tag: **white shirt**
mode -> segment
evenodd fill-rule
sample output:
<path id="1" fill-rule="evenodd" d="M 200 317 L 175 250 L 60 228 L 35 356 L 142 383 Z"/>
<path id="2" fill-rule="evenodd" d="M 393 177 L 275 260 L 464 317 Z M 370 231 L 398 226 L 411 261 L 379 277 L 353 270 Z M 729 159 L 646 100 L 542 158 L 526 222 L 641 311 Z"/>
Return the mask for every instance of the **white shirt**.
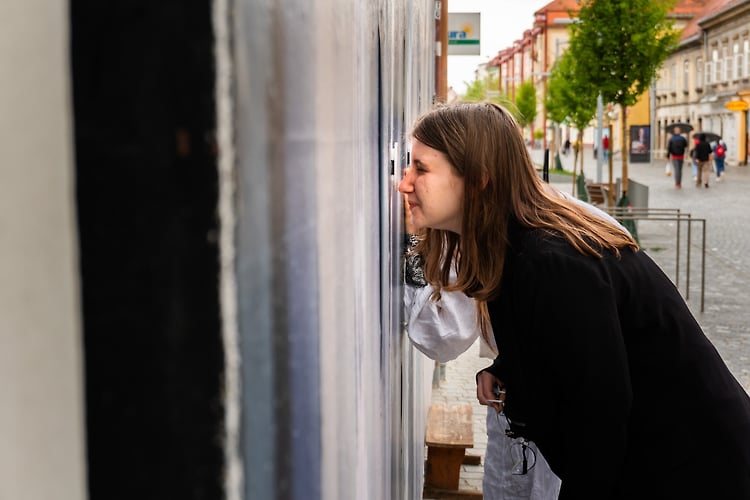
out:
<path id="1" fill-rule="evenodd" d="M 480 329 L 478 324 L 476 304 L 473 299 L 460 292 L 450 292 L 442 291 L 440 299 L 434 302 L 430 298 L 434 290 L 432 286 L 417 287 L 405 285 L 404 299 L 409 338 L 415 347 L 430 358 L 443 363 L 454 359 L 469 348 L 479 336 Z"/>

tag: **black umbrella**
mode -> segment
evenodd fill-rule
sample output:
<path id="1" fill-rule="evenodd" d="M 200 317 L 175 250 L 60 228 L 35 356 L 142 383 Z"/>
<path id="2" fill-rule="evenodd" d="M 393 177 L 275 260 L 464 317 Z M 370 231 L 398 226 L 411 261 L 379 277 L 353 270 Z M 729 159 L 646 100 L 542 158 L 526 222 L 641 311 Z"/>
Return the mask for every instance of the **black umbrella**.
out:
<path id="1" fill-rule="evenodd" d="M 687 123 L 676 122 L 678 123 L 674 123 L 668 124 L 665 128 L 666 132 L 670 134 L 674 134 L 674 128 L 680 128 L 681 133 L 688 133 L 693 130 L 693 126 Z"/>
<path id="2" fill-rule="evenodd" d="M 720 135 L 712 132 L 708 132 L 702 131 L 701 132 L 697 132 L 693 134 L 693 138 L 697 138 L 699 134 L 704 134 L 707 142 L 714 142 L 718 141 L 721 137 Z"/>

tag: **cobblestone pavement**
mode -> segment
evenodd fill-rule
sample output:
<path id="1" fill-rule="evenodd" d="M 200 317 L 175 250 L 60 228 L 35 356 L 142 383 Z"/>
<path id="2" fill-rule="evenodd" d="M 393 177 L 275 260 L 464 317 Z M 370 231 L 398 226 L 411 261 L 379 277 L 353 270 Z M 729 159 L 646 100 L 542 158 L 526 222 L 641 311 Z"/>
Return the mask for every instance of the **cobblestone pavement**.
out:
<path id="1" fill-rule="evenodd" d="M 694 315 L 733 373 L 745 389 L 750 391 L 750 166 L 727 165 L 725 179 L 719 182 L 712 178 L 709 189 L 695 187 L 689 165 L 683 169 L 682 189 L 675 189 L 673 178 L 664 174 L 664 160 L 655 160 L 651 163 L 629 164 L 629 178 L 648 187 L 648 208 L 653 209 L 679 209 L 684 218 L 688 213 L 691 219 L 705 219 L 705 287 L 701 312 L 702 227 L 700 222 L 691 222 L 689 285 L 687 290 L 687 222 L 680 223 L 680 268 L 677 272 L 677 221 L 640 220 L 636 222 L 640 243 L 671 279 L 676 282 Z M 474 409 L 475 448 L 469 452 L 483 456 L 486 445 L 485 408 L 476 403 L 474 379 L 475 373 L 490 364 L 490 360 L 479 357 L 479 346 L 476 342 L 469 350 L 445 366 L 445 376 L 439 387 L 433 389 L 433 400 L 451 404 L 470 403 Z M 465 466 L 461 474 L 461 488 L 481 489 L 483 466 Z M 589 151 L 584 151 L 584 172 L 587 179 L 596 177 L 596 162 Z M 558 178 L 553 176 L 552 183 L 561 190 L 572 193 L 572 181 L 557 182 Z M 532 159 L 541 166 L 544 153 L 540 150 L 531 150 Z M 621 178 L 621 160 L 615 156 L 613 177 Z M 563 167 L 572 171 L 572 155 L 562 158 Z M 605 165 L 603 182 L 609 181 Z"/>
<path id="2" fill-rule="evenodd" d="M 447 404 L 462 404 L 467 403 L 472 405 L 473 413 L 474 448 L 467 450 L 467 454 L 478 455 L 482 457 L 481 465 L 463 465 L 461 470 L 459 488 L 466 490 L 482 490 L 482 484 L 484 457 L 487 441 L 485 417 L 488 408 L 479 404 L 476 397 L 475 373 L 490 365 L 493 360 L 480 357 L 479 348 L 479 342 L 475 342 L 473 346 L 456 359 L 443 366 L 444 372 L 439 387 L 434 387 L 432 393 L 432 401 Z"/>

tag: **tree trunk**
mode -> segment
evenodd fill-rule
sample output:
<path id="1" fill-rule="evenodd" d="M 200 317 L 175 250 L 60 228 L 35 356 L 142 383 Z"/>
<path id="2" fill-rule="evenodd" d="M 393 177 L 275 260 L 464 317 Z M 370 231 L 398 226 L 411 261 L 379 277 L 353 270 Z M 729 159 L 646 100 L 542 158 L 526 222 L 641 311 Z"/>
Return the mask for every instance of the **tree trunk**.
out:
<path id="1" fill-rule="evenodd" d="M 576 174 L 579 153 L 578 148 L 574 143 L 573 147 L 574 155 L 573 170 L 572 183 L 573 181 L 572 190 L 573 196 L 578 196 L 577 189 L 577 185 L 576 181 L 577 173 Z"/>
<path id="2" fill-rule="evenodd" d="M 614 141 L 613 126 L 611 121 L 609 121 L 608 126 L 608 136 L 610 139 L 610 150 L 608 154 L 607 162 L 609 175 L 609 181 L 608 204 L 609 207 L 614 207 L 616 202 L 615 197 L 615 193 L 613 177 L 613 156 L 612 152 Z"/>
<path id="3" fill-rule="evenodd" d="M 627 131 L 627 108 L 623 103 L 621 106 L 622 119 L 621 124 L 622 129 L 621 144 L 622 166 L 622 196 L 626 196 L 628 188 L 628 182 L 629 178 L 628 171 L 628 162 L 630 137 Z"/>
<path id="4" fill-rule="evenodd" d="M 577 175 L 584 175 L 583 170 L 583 163 L 584 157 L 583 146 L 582 142 L 583 134 L 579 129 L 578 133 L 574 148 L 573 177 L 573 190 L 574 196 L 580 197 L 580 193 L 577 192 Z M 579 160 L 580 158 L 580 169 L 578 168 Z"/>
<path id="5" fill-rule="evenodd" d="M 549 144 L 549 148 L 553 153 L 553 160 L 556 166 L 556 160 L 558 152 L 556 147 L 557 141 L 557 137 L 556 139 L 557 132 L 555 124 L 553 122 L 552 133 L 552 138 L 550 146 Z"/>
<path id="6" fill-rule="evenodd" d="M 583 138 L 583 130 L 579 129 L 577 139 L 577 141 L 580 146 L 580 175 L 583 176 L 584 174 L 583 168 L 584 162 L 584 149 L 582 140 Z M 584 179 L 585 181 L 585 176 Z"/>

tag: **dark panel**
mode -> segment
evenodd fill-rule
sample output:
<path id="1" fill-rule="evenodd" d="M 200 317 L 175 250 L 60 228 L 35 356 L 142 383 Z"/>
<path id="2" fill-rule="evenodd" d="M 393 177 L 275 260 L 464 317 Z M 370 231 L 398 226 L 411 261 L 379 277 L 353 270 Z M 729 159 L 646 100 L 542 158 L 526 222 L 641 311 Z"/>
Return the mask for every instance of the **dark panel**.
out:
<path id="1" fill-rule="evenodd" d="M 223 369 L 218 291 L 217 202 L 218 193 L 214 136 L 214 69 L 210 1 L 144 0 L 71 0 L 71 22 L 76 162 L 85 345 L 89 487 L 91 499 L 222 499 L 222 429 L 221 376 Z"/>

